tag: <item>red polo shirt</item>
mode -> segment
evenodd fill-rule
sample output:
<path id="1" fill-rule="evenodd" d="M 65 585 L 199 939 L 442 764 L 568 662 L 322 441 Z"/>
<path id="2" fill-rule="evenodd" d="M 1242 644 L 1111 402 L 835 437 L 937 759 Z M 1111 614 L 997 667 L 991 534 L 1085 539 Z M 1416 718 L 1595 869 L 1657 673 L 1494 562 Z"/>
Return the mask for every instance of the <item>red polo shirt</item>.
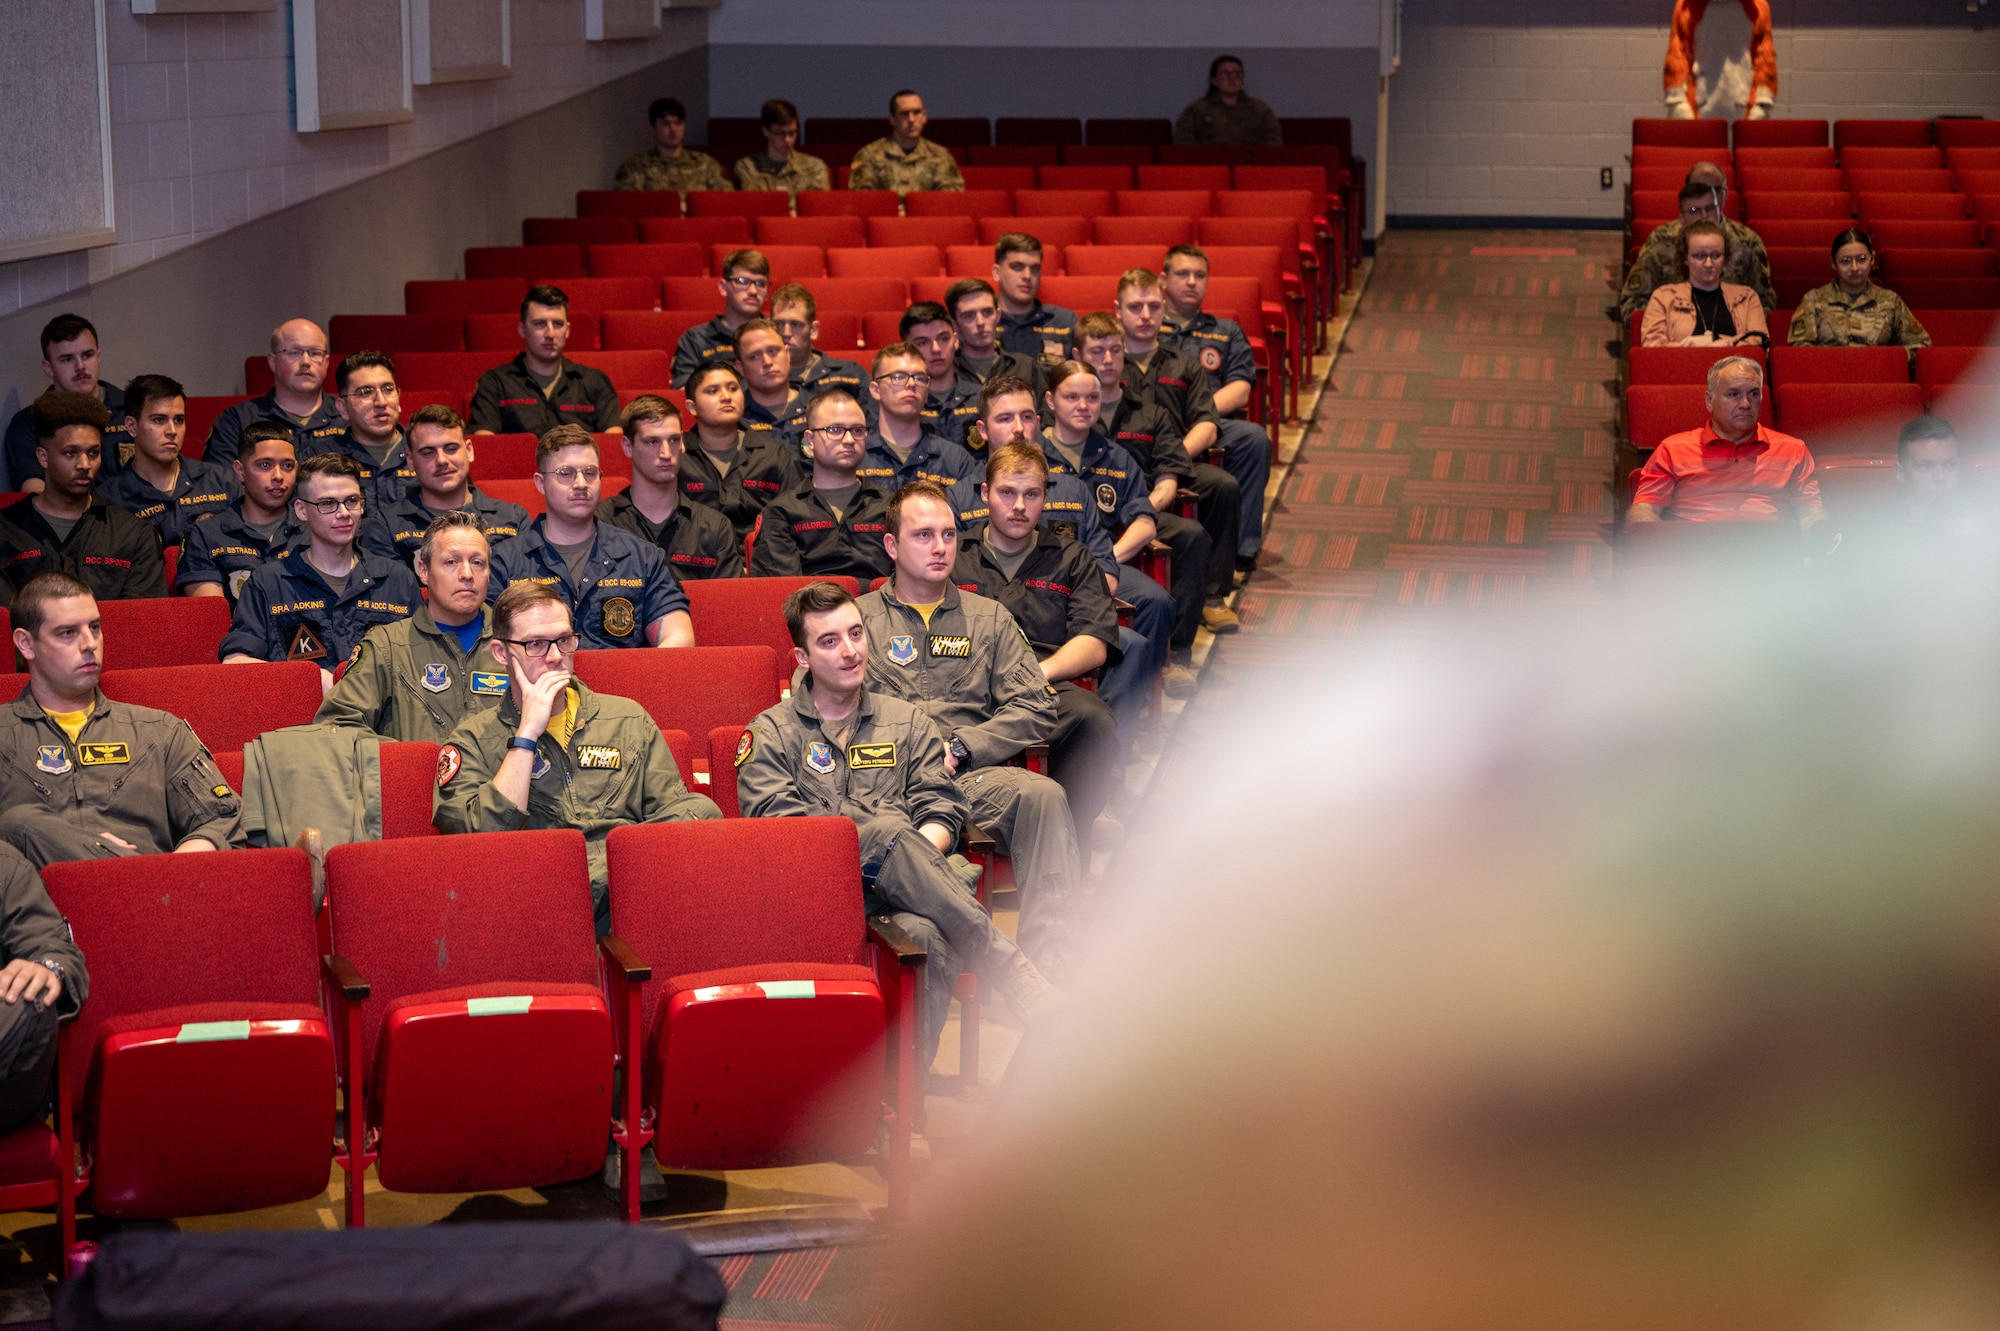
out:
<path id="1" fill-rule="evenodd" d="M 1822 505 L 1811 456 L 1803 441 L 1759 425 L 1751 439 L 1736 445 L 1715 434 L 1712 424 L 1665 438 L 1646 462 L 1639 476 L 1634 500 L 1686 521 L 1769 520 L 1798 514 Z"/>

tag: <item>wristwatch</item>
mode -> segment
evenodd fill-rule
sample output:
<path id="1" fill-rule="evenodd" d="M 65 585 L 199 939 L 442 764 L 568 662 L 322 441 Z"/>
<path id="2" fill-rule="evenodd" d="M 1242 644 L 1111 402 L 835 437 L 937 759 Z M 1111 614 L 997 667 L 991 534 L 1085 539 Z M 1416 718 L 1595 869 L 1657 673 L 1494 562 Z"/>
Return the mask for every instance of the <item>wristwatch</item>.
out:
<path id="1" fill-rule="evenodd" d="M 969 761 L 970 751 L 962 740 L 954 736 L 947 745 L 948 752 L 957 764 L 962 765 Z"/>
<path id="2" fill-rule="evenodd" d="M 519 735 L 509 738 L 508 749 L 520 749 L 534 754 L 539 752 L 538 742 Z"/>
<path id="3" fill-rule="evenodd" d="M 45 957 L 39 962 L 52 972 L 58 979 L 66 982 L 66 973 L 62 965 L 54 959 Z"/>

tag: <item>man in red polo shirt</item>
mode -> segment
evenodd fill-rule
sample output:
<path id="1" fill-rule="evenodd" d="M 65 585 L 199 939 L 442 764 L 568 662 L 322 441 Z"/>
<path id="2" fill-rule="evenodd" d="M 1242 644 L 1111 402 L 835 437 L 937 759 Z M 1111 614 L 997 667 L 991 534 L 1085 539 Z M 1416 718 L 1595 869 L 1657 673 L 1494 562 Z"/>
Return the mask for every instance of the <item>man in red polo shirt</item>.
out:
<path id="1" fill-rule="evenodd" d="M 1712 418 L 1705 426 L 1668 437 L 1656 448 L 1641 470 L 1628 522 L 1650 522 L 1669 517 L 1685 521 L 1767 521 L 1793 517 L 1804 531 L 1825 518 L 1811 456 L 1803 441 L 1760 425 L 1758 417 L 1765 389 L 1762 366 L 1746 357 L 1726 357 L 1710 367 L 1706 404 Z"/>

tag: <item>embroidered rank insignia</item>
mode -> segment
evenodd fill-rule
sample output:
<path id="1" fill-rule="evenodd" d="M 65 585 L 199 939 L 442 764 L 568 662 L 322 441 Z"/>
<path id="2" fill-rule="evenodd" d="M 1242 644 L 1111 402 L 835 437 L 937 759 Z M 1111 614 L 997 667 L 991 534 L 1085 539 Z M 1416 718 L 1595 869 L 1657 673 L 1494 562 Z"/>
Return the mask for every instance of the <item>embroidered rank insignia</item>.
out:
<path id="1" fill-rule="evenodd" d="M 626 637 L 632 634 L 636 626 L 636 612 L 632 600 L 622 597 L 614 597 L 604 603 L 602 609 L 602 625 L 605 635 L 613 637 Z"/>
<path id="2" fill-rule="evenodd" d="M 445 745 L 439 753 L 436 783 L 442 789 L 460 770 L 462 763 L 461 751 L 454 745 Z"/>
<path id="3" fill-rule="evenodd" d="M 42 772 L 53 775 L 65 774 L 72 770 L 72 765 L 66 749 L 60 744 L 38 746 L 37 768 Z"/>
<path id="4" fill-rule="evenodd" d="M 929 638 L 929 652 L 932 657 L 969 658 L 971 654 L 971 643 L 968 635 L 934 635 Z"/>
<path id="5" fill-rule="evenodd" d="M 452 686 L 448 666 L 443 664 L 425 664 L 421 685 L 427 690 L 437 694 L 446 691 Z"/>
<path id="6" fill-rule="evenodd" d="M 1115 513 L 1117 508 L 1117 491 L 1110 483 L 1099 483 L 1094 490 L 1094 498 L 1099 509 L 1102 513 L 1109 514 Z"/>
<path id="7" fill-rule="evenodd" d="M 85 766 L 127 764 L 131 761 L 129 747 L 126 742 L 80 743 L 78 749 L 80 763 Z"/>
<path id="8" fill-rule="evenodd" d="M 897 761 L 896 745 L 892 742 L 851 745 L 848 750 L 848 766 L 854 770 L 860 770 L 895 767 Z"/>
<path id="9" fill-rule="evenodd" d="M 1211 346 L 1204 346 L 1200 349 L 1198 359 L 1203 369 L 1210 373 L 1218 372 L 1222 364 L 1222 353 L 1218 348 Z"/>
<path id="10" fill-rule="evenodd" d="M 618 748 L 603 746 L 582 746 L 577 750 L 578 767 L 585 769 L 618 770 L 621 765 L 621 752 Z"/>
<path id="11" fill-rule="evenodd" d="M 474 672 L 471 676 L 471 692 L 476 695 L 505 695 L 508 690 L 508 676 L 502 673 Z"/>
<path id="12" fill-rule="evenodd" d="M 809 743 L 805 764 L 812 770 L 822 774 L 829 774 L 834 770 L 835 762 L 831 745 L 823 741 L 813 741 Z"/>
<path id="13" fill-rule="evenodd" d="M 294 631 L 287 652 L 287 661 L 324 659 L 328 654 L 325 644 L 309 625 L 301 624 Z"/>
<path id="14" fill-rule="evenodd" d="M 753 733 L 746 729 L 741 736 L 736 747 L 734 759 L 734 766 L 740 768 L 752 755 L 754 744 Z"/>
<path id="15" fill-rule="evenodd" d="M 890 639 L 888 656 L 892 662 L 899 665 L 910 665 L 916 658 L 916 649 L 913 635 L 895 635 Z"/>

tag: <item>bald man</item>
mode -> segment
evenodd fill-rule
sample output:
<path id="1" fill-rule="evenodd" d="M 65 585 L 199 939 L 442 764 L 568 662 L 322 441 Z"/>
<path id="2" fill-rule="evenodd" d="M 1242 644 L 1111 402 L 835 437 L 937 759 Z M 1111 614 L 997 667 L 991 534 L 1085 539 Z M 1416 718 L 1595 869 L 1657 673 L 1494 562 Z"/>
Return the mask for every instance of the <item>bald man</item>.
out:
<path id="1" fill-rule="evenodd" d="M 271 334 L 267 360 L 276 386 L 266 394 L 228 408 L 216 418 L 206 442 L 203 460 L 225 467 L 235 460 L 242 431 L 252 423 L 269 420 L 285 423 L 293 432 L 298 458 L 328 449 L 347 430 L 347 423 L 322 389 L 330 369 L 328 336 L 319 326 L 301 317 L 279 325 Z"/>

